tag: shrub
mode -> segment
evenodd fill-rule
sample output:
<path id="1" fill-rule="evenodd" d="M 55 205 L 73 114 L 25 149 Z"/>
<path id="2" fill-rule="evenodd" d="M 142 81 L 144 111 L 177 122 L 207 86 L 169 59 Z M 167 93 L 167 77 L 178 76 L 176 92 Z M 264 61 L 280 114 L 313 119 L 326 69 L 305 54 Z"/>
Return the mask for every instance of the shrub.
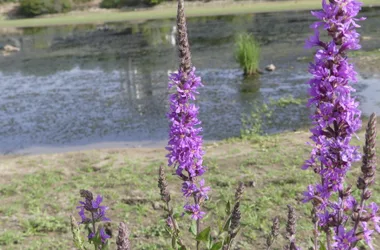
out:
<path id="1" fill-rule="evenodd" d="M 242 33 L 244 34 L 239 34 L 236 39 L 236 49 L 235 54 L 236 60 L 243 69 L 245 75 L 253 75 L 258 73 L 259 62 L 260 58 L 260 47 L 259 45 L 252 35 L 247 33 Z"/>
<path id="2" fill-rule="evenodd" d="M 93 0 L 72 0 L 74 4 L 83 4 L 91 2 Z"/>
<path id="3" fill-rule="evenodd" d="M 118 8 L 122 6 L 122 4 L 123 0 L 103 0 L 100 5 L 101 8 Z M 135 0 L 138 1 L 140 0 Z"/>
<path id="4" fill-rule="evenodd" d="M 144 6 L 152 6 L 163 2 L 165 0 L 102 0 L 101 4 L 100 5 L 101 8 L 120 8 L 125 7 Z"/>
<path id="5" fill-rule="evenodd" d="M 20 5 L 20 12 L 21 14 L 26 16 L 31 17 L 43 14 L 64 13 L 69 11 L 72 9 L 72 5 L 71 0 L 21 0 Z"/>
<path id="6" fill-rule="evenodd" d="M 143 0 L 143 2 L 145 5 L 152 6 L 159 4 L 165 1 L 163 0 Z"/>
<path id="7" fill-rule="evenodd" d="M 19 1 L 17 0 L 0 0 L 0 4 L 7 3 L 15 3 Z"/>

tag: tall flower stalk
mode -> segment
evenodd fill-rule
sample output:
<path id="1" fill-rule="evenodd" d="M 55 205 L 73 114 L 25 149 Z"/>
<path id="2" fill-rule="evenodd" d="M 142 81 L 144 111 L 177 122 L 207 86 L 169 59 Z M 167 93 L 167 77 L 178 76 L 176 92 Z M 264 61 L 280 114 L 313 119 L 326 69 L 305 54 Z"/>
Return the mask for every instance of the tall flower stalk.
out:
<path id="1" fill-rule="evenodd" d="M 179 49 L 180 65 L 177 73 L 171 74 L 169 78 L 169 88 L 176 91 L 169 96 L 170 104 L 170 109 L 167 115 L 170 122 L 169 140 L 167 148 L 169 152 L 167 156 L 168 160 L 168 165 L 176 168 L 176 173 L 182 180 L 182 191 L 186 201 L 184 208 L 185 212 L 191 215 L 191 218 L 197 221 L 197 233 L 200 233 L 200 221 L 206 213 L 201 210 L 201 205 L 207 198 L 207 194 L 210 188 L 205 186 L 205 180 L 198 178 L 203 175 L 205 171 L 203 164 L 203 158 L 204 152 L 202 148 L 203 140 L 201 135 L 202 129 L 198 117 L 199 108 L 194 102 L 198 93 L 197 88 L 202 86 L 201 79 L 195 75 L 195 69 L 191 63 L 191 56 L 188 38 L 186 20 L 184 10 L 184 0 L 178 0 L 177 25 L 178 32 L 177 37 L 178 45 Z M 199 248 L 199 241 L 196 246 Z"/>
<path id="2" fill-rule="evenodd" d="M 306 48 L 318 47 L 314 61 L 310 64 L 309 71 L 313 76 L 309 82 L 310 88 L 309 92 L 311 96 L 308 105 L 316 109 L 312 118 L 314 126 L 311 130 L 312 134 L 311 138 L 314 143 L 310 159 L 305 162 L 303 169 L 311 168 L 316 173 L 320 175 L 320 182 L 314 185 L 310 185 L 304 195 L 304 202 L 313 201 L 315 218 L 318 228 L 325 232 L 327 241 L 327 249 L 352 249 L 360 238 L 355 231 L 359 220 L 367 243 L 370 247 L 370 236 L 371 232 L 367 227 L 366 221 L 362 218 L 358 219 L 357 214 L 360 209 L 364 211 L 364 206 L 360 208 L 358 203 L 351 194 L 351 187 L 345 185 L 346 175 L 353 162 L 360 161 L 360 155 L 357 147 L 350 145 L 351 138 L 361 126 L 360 113 L 357 102 L 350 94 L 355 91 L 351 84 L 357 80 L 353 65 L 348 62 L 347 51 L 360 49 L 359 38 L 356 28 L 360 27 L 357 23 L 360 19 L 355 18 L 361 8 L 361 3 L 355 0 L 322 0 L 323 10 L 311 13 L 320 20 L 311 26 L 315 32 L 306 42 Z M 320 40 L 320 29 L 326 30 L 331 40 L 325 42 Z M 377 207 L 374 203 L 373 207 L 365 208 L 367 210 L 377 211 Z M 350 217 L 354 219 L 354 228 L 348 229 L 353 222 Z"/>

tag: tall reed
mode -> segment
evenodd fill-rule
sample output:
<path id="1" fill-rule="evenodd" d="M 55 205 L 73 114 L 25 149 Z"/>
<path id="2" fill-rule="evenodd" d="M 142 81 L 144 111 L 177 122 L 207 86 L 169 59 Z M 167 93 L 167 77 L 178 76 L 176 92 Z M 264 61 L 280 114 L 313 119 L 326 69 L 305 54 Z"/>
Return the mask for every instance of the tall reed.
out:
<path id="1" fill-rule="evenodd" d="M 252 34 L 246 33 L 242 33 L 237 36 L 235 42 L 236 46 L 235 57 L 240 66 L 244 71 L 244 75 L 254 75 L 258 74 L 259 70 L 260 55 L 261 51 L 260 46 L 253 36 Z"/>

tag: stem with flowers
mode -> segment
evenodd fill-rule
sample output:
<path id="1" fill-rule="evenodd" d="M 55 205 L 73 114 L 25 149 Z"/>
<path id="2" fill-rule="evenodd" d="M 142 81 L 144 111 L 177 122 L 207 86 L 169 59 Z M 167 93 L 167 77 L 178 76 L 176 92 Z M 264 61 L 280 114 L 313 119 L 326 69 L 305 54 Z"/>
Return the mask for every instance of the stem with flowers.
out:
<path id="1" fill-rule="evenodd" d="M 311 96 L 308 103 L 310 107 L 315 108 L 315 112 L 312 118 L 314 126 L 311 130 L 312 134 L 311 138 L 314 144 L 310 159 L 305 162 L 303 169 L 312 168 L 321 178 L 321 182 L 314 185 L 310 185 L 304 195 L 304 202 L 313 201 L 319 227 L 326 233 L 327 249 L 352 249 L 360 239 L 356 232 L 360 220 L 366 243 L 373 249 L 370 236 L 372 231 L 367 228 L 367 222 L 370 218 L 378 224 L 377 217 L 374 213 L 367 219 L 362 218 L 362 213 L 369 208 L 364 208 L 364 201 L 365 193 L 370 196 L 367 191 L 368 183 L 372 184 L 375 168 L 371 168 L 370 177 L 359 178 L 357 187 L 362 190 L 360 204 L 351 194 L 351 187 L 345 184 L 347 173 L 351 167 L 352 163 L 360 160 L 360 155 L 357 147 L 350 145 L 351 137 L 360 129 L 361 123 L 358 103 L 351 95 L 354 90 L 350 83 L 356 82 L 356 73 L 352 64 L 348 62 L 347 54 L 349 50 L 360 50 L 359 35 L 356 31 L 358 21 L 365 20 L 356 18 L 362 4 L 356 0 L 331 0 L 327 2 L 322 0 L 323 11 L 313 11 L 312 14 L 320 20 L 311 26 L 314 30 L 314 34 L 306 43 L 307 48 L 317 47 L 314 63 L 310 63 L 309 72 L 314 76 L 309 82 L 310 88 L 309 92 Z M 331 39 L 327 42 L 320 40 L 319 28 L 325 30 Z M 377 205 L 373 203 L 369 209 L 377 212 Z M 354 226 L 349 231 L 350 216 L 353 220 Z M 365 159 L 368 154 L 365 149 Z"/>
<path id="2" fill-rule="evenodd" d="M 100 226 L 96 231 L 96 223 L 106 221 L 110 221 L 110 219 L 106 217 L 105 213 L 108 207 L 100 205 L 103 200 L 102 196 L 98 195 L 95 201 L 93 195 L 89 190 L 80 190 L 80 194 L 85 200 L 80 202 L 80 206 L 76 207 L 79 209 L 78 215 L 79 214 L 82 220 L 80 223 L 85 225 L 89 232 L 88 237 L 89 241 L 94 245 L 95 250 L 105 249 L 107 247 L 110 236 L 105 232 L 104 227 Z M 86 212 L 90 214 L 91 218 L 86 217 Z"/>
<path id="3" fill-rule="evenodd" d="M 170 75 L 169 80 L 169 88 L 176 91 L 170 95 L 170 109 L 168 116 L 170 123 L 170 127 L 169 140 L 167 148 L 169 152 L 168 156 L 168 165 L 176 167 L 176 174 L 183 180 L 182 191 L 186 199 L 186 203 L 184 209 L 186 213 L 190 214 L 192 219 L 196 220 L 196 225 L 197 235 L 201 232 L 200 221 L 206 213 L 201 210 L 202 203 L 208 198 L 207 193 L 211 188 L 204 186 L 204 179 L 198 180 L 199 177 L 203 175 L 206 170 L 203 164 L 203 158 L 204 152 L 202 148 L 203 140 L 201 134 L 202 129 L 199 125 L 201 123 L 197 117 L 199 108 L 192 102 L 196 100 L 197 88 L 202 85 L 200 78 L 195 75 L 195 68 L 192 67 L 190 50 L 187 32 L 186 20 L 184 10 L 184 0 L 178 0 L 177 25 L 177 39 L 179 50 L 180 64 L 178 72 Z M 199 249 L 200 240 L 197 240 L 197 249 Z M 193 202 L 190 201 L 189 197 L 193 197 Z"/>

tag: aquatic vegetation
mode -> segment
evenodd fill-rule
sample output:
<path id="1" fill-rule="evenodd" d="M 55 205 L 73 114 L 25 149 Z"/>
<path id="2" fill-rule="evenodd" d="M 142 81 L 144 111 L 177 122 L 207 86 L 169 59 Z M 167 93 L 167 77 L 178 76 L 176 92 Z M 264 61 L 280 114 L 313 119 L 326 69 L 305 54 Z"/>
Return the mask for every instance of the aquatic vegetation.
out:
<path id="1" fill-rule="evenodd" d="M 279 129 L 281 128 L 281 124 L 288 124 L 282 119 L 285 117 L 279 117 L 278 113 L 279 114 L 284 113 L 284 109 L 291 110 L 298 110 L 305 100 L 290 95 L 284 96 L 278 99 L 271 99 L 267 102 L 253 102 L 250 112 L 246 114 L 242 114 L 241 121 L 242 126 L 240 133 L 240 137 L 244 139 L 255 140 L 260 139 L 260 137 L 266 134 L 266 132 L 274 128 Z M 290 112 L 295 116 L 301 115 L 295 112 L 294 112 Z"/>
<path id="2" fill-rule="evenodd" d="M 261 50 L 260 46 L 253 36 L 253 35 L 246 33 L 242 33 L 237 36 L 235 43 L 236 44 L 235 55 L 236 60 L 244 71 L 244 75 L 253 75 L 258 74 L 259 69 L 260 55 Z"/>

